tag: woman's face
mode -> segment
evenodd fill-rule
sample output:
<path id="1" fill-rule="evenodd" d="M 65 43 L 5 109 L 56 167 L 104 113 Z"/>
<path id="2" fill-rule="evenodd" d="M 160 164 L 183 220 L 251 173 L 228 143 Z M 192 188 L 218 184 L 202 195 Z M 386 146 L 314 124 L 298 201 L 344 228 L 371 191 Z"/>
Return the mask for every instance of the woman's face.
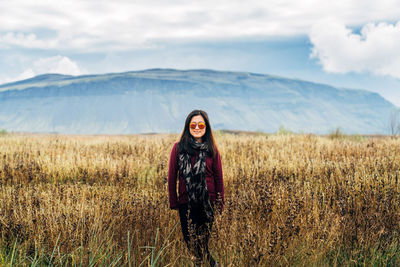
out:
<path id="1" fill-rule="evenodd" d="M 204 118 L 200 115 L 195 115 L 197 116 L 193 116 L 191 120 L 189 125 L 190 133 L 195 139 L 201 142 L 201 139 L 204 135 L 206 131 L 206 126 Z M 201 129 L 202 128 L 204 129 Z"/>

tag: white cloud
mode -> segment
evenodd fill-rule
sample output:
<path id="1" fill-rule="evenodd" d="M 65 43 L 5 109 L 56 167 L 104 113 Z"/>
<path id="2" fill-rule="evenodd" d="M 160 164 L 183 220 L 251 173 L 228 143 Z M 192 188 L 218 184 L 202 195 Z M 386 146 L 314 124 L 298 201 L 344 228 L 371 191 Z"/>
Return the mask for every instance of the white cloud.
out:
<path id="1" fill-rule="evenodd" d="M 27 0 L 14 0 L 10 1 L 0 1 L 0 46 L 17 46 L 34 48 L 53 49 L 91 50 L 100 49 L 129 49 L 138 47 L 142 48 L 154 42 L 166 39 L 183 39 L 192 38 L 197 39 L 287 35 L 306 34 L 315 21 L 330 16 L 342 21 L 347 25 L 361 25 L 371 21 L 390 21 L 400 18 L 400 6 L 397 0 L 339 0 L 335 1 L 327 0 L 305 0 L 301 1 L 281 0 L 260 1 L 256 0 L 214 0 L 192 1 L 186 0 L 164 1 L 159 0 L 137 1 L 121 0 L 117 1 L 65 0 L 54 1 L 40 0 L 33 1 Z M 55 33 L 49 36 L 41 34 L 43 29 Z"/>
<path id="2" fill-rule="evenodd" d="M 35 74 L 38 75 L 38 74 L 53 73 L 73 75 L 79 75 L 85 73 L 85 71 L 82 71 L 79 67 L 77 63 L 71 60 L 67 57 L 58 55 L 53 57 L 43 58 L 39 59 L 33 63 L 33 69 Z"/>
<path id="3" fill-rule="evenodd" d="M 312 57 L 318 58 L 325 71 L 337 73 L 359 72 L 368 72 L 380 75 L 388 75 L 393 77 L 400 78 L 400 21 L 396 24 L 380 23 L 369 23 L 364 26 L 359 33 L 355 33 L 343 24 L 330 20 L 318 23 L 312 29 L 310 33 L 310 40 L 313 45 Z"/>
<path id="4" fill-rule="evenodd" d="M 15 78 L 14 79 L 10 79 L 10 81 L 16 81 L 23 80 L 31 78 L 35 76 L 35 72 L 30 68 L 26 70 Z"/>
<path id="5" fill-rule="evenodd" d="M 24 71 L 20 74 L 14 77 L 9 77 L 1 79 L 1 84 L 6 83 L 27 79 L 34 77 L 38 75 L 50 73 L 70 75 L 80 75 L 88 73 L 86 70 L 79 67 L 77 63 L 71 60 L 67 57 L 59 55 L 53 57 L 41 58 L 35 61 Z"/>
<path id="6" fill-rule="evenodd" d="M 54 41 L 52 42 L 47 43 L 43 40 L 39 40 L 35 34 L 31 33 L 28 34 L 20 33 L 9 32 L 3 35 L 0 35 L 0 45 L 4 47 L 16 46 L 28 48 L 50 48 L 52 44 L 54 47 Z"/>

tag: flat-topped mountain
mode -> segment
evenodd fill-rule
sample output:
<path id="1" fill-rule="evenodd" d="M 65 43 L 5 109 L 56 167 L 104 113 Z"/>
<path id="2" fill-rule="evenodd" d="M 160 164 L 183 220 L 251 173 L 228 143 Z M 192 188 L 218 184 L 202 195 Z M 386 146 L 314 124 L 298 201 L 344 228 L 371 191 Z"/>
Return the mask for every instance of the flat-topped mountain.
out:
<path id="1" fill-rule="evenodd" d="M 202 109 L 207 111 L 214 129 L 274 132 L 281 126 L 296 132 L 327 133 L 339 127 L 346 133 L 373 134 L 384 134 L 388 132 L 390 112 L 396 107 L 376 93 L 362 90 L 339 89 L 332 86 L 262 74 L 206 70 L 149 69 L 150 70 L 94 75 L 74 76 L 54 74 L 47 74 L 21 81 L 0 85 L 0 127 L 10 131 L 76 133 L 83 134 L 119 134 L 161 132 L 181 132 L 186 114 L 195 109 Z"/>

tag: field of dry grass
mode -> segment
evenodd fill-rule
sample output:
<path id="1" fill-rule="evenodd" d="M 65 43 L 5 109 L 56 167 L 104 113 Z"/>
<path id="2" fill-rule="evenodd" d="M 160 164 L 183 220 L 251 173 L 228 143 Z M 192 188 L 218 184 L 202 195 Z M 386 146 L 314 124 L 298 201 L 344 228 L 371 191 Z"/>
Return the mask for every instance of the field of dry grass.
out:
<path id="1" fill-rule="evenodd" d="M 216 218 L 210 245 L 212 254 L 224 266 L 283 266 L 400 265 L 400 139 L 334 136 L 330 138 L 310 135 L 237 135 L 217 133 L 216 139 L 222 158 L 226 196 L 226 205 L 223 213 Z M 53 265 L 69 266 L 192 266 L 181 235 L 178 214 L 168 208 L 167 175 L 170 150 L 179 135 L 115 136 L 2 135 L 0 141 L 0 265 L 33 266 Z"/>

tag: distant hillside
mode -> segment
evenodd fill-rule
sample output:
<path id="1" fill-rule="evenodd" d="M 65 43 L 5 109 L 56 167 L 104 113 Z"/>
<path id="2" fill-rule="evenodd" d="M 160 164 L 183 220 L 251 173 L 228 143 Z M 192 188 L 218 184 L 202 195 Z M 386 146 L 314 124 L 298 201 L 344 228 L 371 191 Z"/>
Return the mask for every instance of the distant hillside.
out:
<path id="1" fill-rule="evenodd" d="M 328 133 L 339 127 L 346 133 L 375 134 L 387 133 L 390 113 L 394 106 L 376 93 L 360 90 L 339 89 L 331 86 L 304 81 L 266 75 L 242 72 L 228 72 L 208 70 L 190 70 L 153 69 L 149 70 L 98 75 L 72 76 L 48 74 L 29 79 L 0 86 L 0 127 L 12 131 L 73 133 L 86 134 L 117 134 L 163 132 L 181 132 L 186 114 L 195 109 L 203 109 L 208 112 L 214 129 L 274 132 L 281 126 L 296 132 Z"/>

